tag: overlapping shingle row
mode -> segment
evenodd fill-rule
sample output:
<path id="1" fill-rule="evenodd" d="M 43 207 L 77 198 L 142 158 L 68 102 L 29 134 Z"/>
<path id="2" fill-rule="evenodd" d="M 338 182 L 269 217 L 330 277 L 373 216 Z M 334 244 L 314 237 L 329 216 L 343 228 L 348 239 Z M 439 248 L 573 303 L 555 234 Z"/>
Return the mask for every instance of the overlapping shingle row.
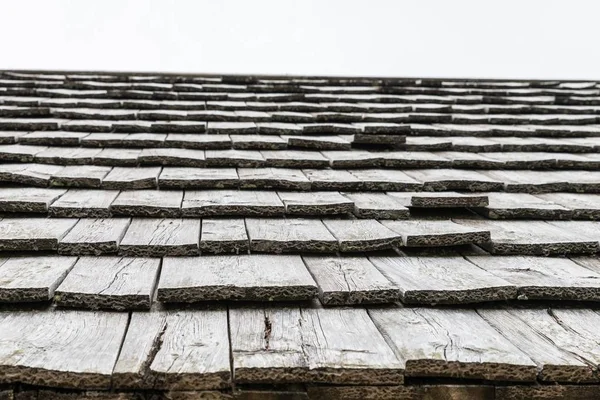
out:
<path id="1" fill-rule="evenodd" d="M 0 72 L 0 398 L 36 399 L 233 399 L 432 399 L 594 398 L 599 390 L 600 336 L 597 331 L 600 294 L 600 170 L 600 83 L 590 82 L 218 76 L 21 72 Z"/>

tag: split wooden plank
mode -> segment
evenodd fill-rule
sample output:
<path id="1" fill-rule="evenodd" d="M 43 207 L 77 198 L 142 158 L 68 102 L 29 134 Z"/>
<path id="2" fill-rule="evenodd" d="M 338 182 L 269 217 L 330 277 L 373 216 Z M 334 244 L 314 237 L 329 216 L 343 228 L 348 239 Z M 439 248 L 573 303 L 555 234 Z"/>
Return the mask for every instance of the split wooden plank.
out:
<path id="1" fill-rule="evenodd" d="M 69 232 L 66 236 L 61 239 L 58 246 L 58 253 L 68 255 L 98 255 L 112 253 L 116 253 L 120 242 L 129 226 L 130 222 L 130 218 L 114 218 L 100 219 L 82 218 Z"/>
<path id="2" fill-rule="evenodd" d="M 352 220 L 334 219 L 328 219 L 322 221 L 329 230 L 336 238 L 339 244 L 339 250 L 343 252 L 354 252 L 369 251 L 389 249 L 397 246 L 401 246 L 403 242 L 402 236 L 375 220 L 367 219 Z"/>
<path id="3" fill-rule="evenodd" d="M 49 183 L 53 186 L 82 187 L 87 188 L 99 188 L 101 185 L 103 180 L 111 170 L 111 167 L 103 166 L 84 165 L 82 166 L 66 166 L 51 176 Z"/>
<path id="4" fill-rule="evenodd" d="M 490 231 L 482 227 L 480 228 L 461 225 L 448 220 L 414 220 L 400 221 L 382 220 L 381 223 L 393 231 L 402 236 L 404 246 L 411 247 L 455 246 L 469 244 L 478 244 L 490 242 Z"/>
<path id="5" fill-rule="evenodd" d="M 238 253 L 248 251 L 249 247 L 248 235 L 244 219 L 205 219 L 202 220 L 202 229 L 200 241 L 200 251 L 208 253 Z"/>
<path id="6" fill-rule="evenodd" d="M 303 256 L 304 262 L 318 285 L 319 297 L 323 304 L 330 305 L 371 304 L 382 303 L 391 303 L 397 301 L 401 295 L 399 289 L 393 284 L 365 257 L 337 257 Z"/>
<path id="7" fill-rule="evenodd" d="M 237 190 L 208 190 L 202 191 L 186 190 L 182 205 L 182 214 L 187 217 L 206 216 L 279 216 L 285 214 L 285 208 L 277 193 L 269 191 Z"/>
<path id="8" fill-rule="evenodd" d="M 230 311 L 231 321 L 233 364 L 236 380 L 243 383 L 294 383 L 369 384 L 401 384 L 403 380 L 402 374 L 404 363 L 394 355 L 364 309 L 334 308 L 330 309 L 314 308 L 299 309 L 278 307 L 261 309 L 253 308 L 235 308 Z"/>
<path id="9" fill-rule="evenodd" d="M 507 256 L 503 257 L 485 256 L 467 256 L 466 258 L 481 268 L 509 282 L 518 288 L 518 299 L 523 300 L 539 299 L 550 300 L 600 301 L 600 274 L 592 271 L 568 259 L 563 258 L 524 256 Z"/>
<path id="10" fill-rule="evenodd" d="M 158 184 L 160 188 L 184 188 L 188 189 L 195 188 L 220 189 L 237 188 L 239 183 L 238 172 L 233 168 L 202 168 L 180 167 L 164 167 L 158 179 Z"/>
<path id="11" fill-rule="evenodd" d="M 109 207 L 120 192 L 116 190 L 103 190 L 81 189 L 69 189 L 65 194 L 51 204 L 48 210 L 49 216 L 54 217 L 109 218 L 111 214 Z"/>
<path id="12" fill-rule="evenodd" d="M 489 203 L 486 207 L 477 210 L 477 212 L 491 219 L 533 219 L 556 220 L 571 219 L 573 213 L 569 209 L 557 204 L 526 193 L 488 193 Z"/>
<path id="13" fill-rule="evenodd" d="M 488 203 L 488 194 L 467 194 L 448 191 L 450 192 L 388 192 L 388 195 L 401 199 L 406 206 L 418 208 L 463 208 L 485 207 Z"/>
<path id="14" fill-rule="evenodd" d="M 309 300 L 316 296 L 317 292 L 316 284 L 299 256 L 271 255 L 234 255 L 232 256 L 216 256 L 173 258 L 169 257 L 164 258 L 160 281 L 157 288 L 158 300 L 165 303 L 171 302 L 182 303 L 205 301 L 232 300 L 253 301 L 292 301 Z"/>
<path id="15" fill-rule="evenodd" d="M 381 257 L 370 257 L 370 261 L 377 267 L 382 274 L 399 288 L 401 301 L 408 304 L 464 304 L 513 299 L 517 297 L 517 289 L 513 284 L 476 266 L 459 256 L 411 257 Z"/>
<path id="16" fill-rule="evenodd" d="M 598 194 L 561 193 L 549 193 L 547 194 L 538 194 L 537 197 L 543 200 L 552 202 L 571 210 L 573 219 L 585 219 L 596 220 L 600 219 L 600 195 Z"/>
<path id="17" fill-rule="evenodd" d="M 138 162 L 143 165 L 168 165 L 190 167 L 203 167 L 206 163 L 204 150 L 173 148 L 143 148 L 138 158 Z"/>
<path id="18" fill-rule="evenodd" d="M 114 167 L 110 173 L 102 180 L 102 187 L 105 189 L 120 189 L 124 190 L 129 189 L 138 189 L 155 188 L 157 187 L 158 177 L 161 172 L 161 167 L 139 167 L 135 168 L 123 167 Z"/>
<path id="19" fill-rule="evenodd" d="M 48 212 L 48 208 L 51 203 L 66 193 L 66 189 L 50 188 L 0 188 L 0 212 L 15 213 L 44 213 Z"/>
<path id="20" fill-rule="evenodd" d="M 188 219 L 133 218 L 131 223 L 119 247 L 119 254 L 126 256 L 160 256 L 171 255 L 175 256 L 192 255 L 198 254 L 198 250 L 200 233 L 200 220 Z"/>
<path id="21" fill-rule="evenodd" d="M 232 307 L 229 312 L 230 334 L 232 357 L 232 364 L 236 382 L 243 383 L 274 383 L 279 384 L 301 382 L 306 381 L 309 367 L 303 348 L 302 325 L 302 316 L 298 307 L 284 306 L 268 306 L 264 307 Z"/>
<path id="22" fill-rule="evenodd" d="M 293 190 L 310 190 L 311 184 L 306 176 L 299 169 L 277 168 L 238 168 L 239 182 L 240 188 L 245 189 L 255 189 L 259 190 L 266 189 Z"/>
<path id="23" fill-rule="evenodd" d="M 424 169 L 420 170 L 405 170 L 404 172 L 409 176 L 419 181 L 423 182 L 423 189 L 427 191 L 437 191 L 462 190 L 478 192 L 489 191 L 502 191 L 504 186 L 502 180 L 487 176 L 477 171 L 452 169 Z"/>
<path id="24" fill-rule="evenodd" d="M 536 365 L 530 358 L 483 320 L 475 311 L 464 309 L 399 308 L 369 309 L 369 315 L 398 356 L 406 360 L 405 375 L 413 377 L 427 377 L 473 379 L 481 379 L 493 381 L 511 381 L 534 382 L 537 374 Z"/>
<path id="25" fill-rule="evenodd" d="M 583 254 L 595 253 L 600 250 L 597 239 L 592 239 L 588 236 L 582 236 L 572 231 L 556 227 L 544 221 L 501 221 L 470 219 L 455 219 L 454 221 L 462 225 L 473 228 L 489 230 L 491 234 L 491 241 L 479 244 L 484 248 L 494 254 L 538 255 Z"/>
<path id="26" fill-rule="evenodd" d="M 566 327 L 561 325 L 543 309 L 524 310 L 514 309 L 510 310 L 504 309 L 481 309 L 477 312 L 499 332 L 533 360 L 540 370 L 539 377 L 542 381 L 580 383 L 597 382 L 596 368 L 591 366 L 585 359 L 580 356 L 581 352 L 576 350 L 576 346 L 582 342 L 581 336 L 568 332 Z M 565 335 L 574 342 L 564 350 L 560 346 L 564 341 L 564 336 L 560 343 L 554 342 L 562 335 Z M 545 328 L 540 328 L 541 324 Z"/>
<path id="27" fill-rule="evenodd" d="M 151 304 L 160 264 L 160 258 L 89 257 L 81 257 L 55 292 L 55 300 L 58 306 L 97 309 L 129 310 L 134 309 L 149 309 Z"/>
<path id="28" fill-rule="evenodd" d="M 409 209 L 400 201 L 394 197 L 384 193 L 359 192 L 355 193 L 348 192 L 341 194 L 354 203 L 354 215 L 360 218 L 396 219 L 408 219 L 410 215 Z"/>
<path id="29" fill-rule="evenodd" d="M 117 361 L 114 367 L 113 378 L 113 386 L 120 389 L 150 389 L 175 391 L 221 389 L 229 387 L 231 379 L 229 352 L 227 310 L 219 306 L 208 310 L 134 312 Z"/>
<path id="30" fill-rule="evenodd" d="M 111 376 L 127 327 L 128 315 L 124 313 L 78 311 L 45 311 L 4 312 L 0 320 L 0 360 L 1 382 L 6 383 L 18 383 L 79 389 L 108 389 L 111 384 Z"/>
<path id="31" fill-rule="evenodd" d="M 354 203 L 350 200 L 337 192 L 328 192 L 313 191 L 309 192 L 278 192 L 279 197 L 285 206 L 285 213 L 292 215 L 314 216 L 336 214 L 351 214 L 354 208 Z"/>
<path id="32" fill-rule="evenodd" d="M 122 191 L 110 205 L 110 212 L 114 215 L 155 217 L 170 217 L 172 218 L 181 216 L 181 205 L 183 197 L 183 191 L 161 190 L 132 190 L 130 191 Z"/>
<path id="33" fill-rule="evenodd" d="M 375 191 L 413 191 L 422 189 L 422 184 L 420 180 L 414 179 L 405 172 L 397 170 L 367 169 L 360 170 L 347 170 L 362 183 L 361 189 Z"/>
<path id="34" fill-rule="evenodd" d="M 292 219 L 268 219 L 246 218 L 246 226 L 250 242 L 250 251 L 278 253 L 294 251 L 333 252 L 337 251 L 338 247 L 338 242 L 321 221 L 317 220 L 296 218 Z"/>
<path id="35" fill-rule="evenodd" d="M 44 256 L 26 257 L 20 257 L 14 256 L 0 261 L 0 302 L 20 303 L 25 302 L 37 302 L 46 301 L 52 298 L 55 290 L 71 269 L 77 260 L 77 257 Z"/>
<path id="36" fill-rule="evenodd" d="M 57 250 L 59 241 L 73 228 L 78 221 L 77 219 L 18 218 L 4 218 L 0 220 L 0 251 L 32 251 Z"/>

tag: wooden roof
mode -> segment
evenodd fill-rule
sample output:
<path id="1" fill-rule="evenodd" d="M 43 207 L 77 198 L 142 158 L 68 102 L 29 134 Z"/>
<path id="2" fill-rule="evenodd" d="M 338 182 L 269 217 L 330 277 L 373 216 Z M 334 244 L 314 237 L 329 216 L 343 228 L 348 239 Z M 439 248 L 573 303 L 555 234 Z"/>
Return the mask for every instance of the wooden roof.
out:
<path id="1" fill-rule="evenodd" d="M 600 142 L 600 82 L 242 76 L 0 71 L 0 399 L 411 399 L 595 399 L 600 391 Z"/>

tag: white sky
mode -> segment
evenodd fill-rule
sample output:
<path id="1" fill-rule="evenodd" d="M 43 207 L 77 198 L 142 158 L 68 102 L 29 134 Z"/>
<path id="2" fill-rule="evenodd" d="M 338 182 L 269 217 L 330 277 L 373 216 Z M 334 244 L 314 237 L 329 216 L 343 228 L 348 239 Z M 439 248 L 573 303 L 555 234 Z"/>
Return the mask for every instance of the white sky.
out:
<path id="1" fill-rule="evenodd" d="M 475 0 L 363 0 L 237 0 L 1 0 L 0 5 L 0 69 L 28 69 L 237 73 L 389 76 L 600 79 L 600 2 L 595 0 L 511 0 L 497 1 Z"/>

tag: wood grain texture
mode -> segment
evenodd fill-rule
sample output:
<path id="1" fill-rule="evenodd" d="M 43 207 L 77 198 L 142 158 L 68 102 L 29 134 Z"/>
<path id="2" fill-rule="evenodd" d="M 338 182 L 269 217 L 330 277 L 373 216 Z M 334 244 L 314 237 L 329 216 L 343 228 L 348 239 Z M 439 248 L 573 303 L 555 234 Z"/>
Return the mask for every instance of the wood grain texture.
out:
<path id="1" fill-rule="evenodd" d="M 235 255 L 233 256 L 209 256 L 203 257 L 165 258 L 157 291 L 159 301 L 176 303 L 220 300 L 273 301 L 292 301 L 313 299 L 317 292 L 316 284 L 299 256 L 267 255 Z"/>
<path id="2" fill-rule="evenodd" d="M 304 262 L 318 285 L 319 297 L 323 304 L 328 305 L 373 304 L 380 303 L 391 303 L 397 301 L 400 296 L 400 290 L 393 284 L 365 257 L 339 257 L 303 256 Z"/>
<path id="3" fill-rule="evenodd" d="M 338 242 L 321 221 L 317 220 L 296 218 L 292 219 L 268 219 L 246 218 L 246 226 L 250 242 L 250 250 L 260 252 L 270 252 L 277 253 L 295 251 L 334 252 L 338 249 Z"/>
<path id="4" fill-rule="evenodd" d="M 111 375 L 127 326 L 128 315 L 120 313 L 80 311 L 44 311 L 5 312 L 0 318 L 0 358 L 1 382 L 6 383 L 15 383 L 20 382 L 28 384 L 80 389 L 109 389 L 111 382 Z"/>
<path id="5" fill-rule="evenodd" d="M 78 220 L 76 219 L 57 219 L 35 218 L 3 218 L 0 222 L 0 250 L 5 251 L 28 251 L 57 250 L 59 241 L 74 227 Z"/>
<path id="6" fill-rule="evenodd" d="M 0 259 L 0 302 L 14 303 L 46 301 L 52 298 L 55 290 L 71 269 L 77 260 L 77 257 L 43 256 L 37 256 L 33 257 L 23 256 L 15 256 L 8 258 Z"/>
<path id="7" fill-rule="evenodd" d="M 381 273 L 399 289 L 402 302 L 409 304 L 464 304 L 513 299 L 517 298 L 517 288 L 513 284 L 470 263 L 461 256 L 447 256 L 393 257 L 377 256 L 368 258 Z"/>
<path id="8" fill-rule="evenodd" d="M 208 190 L 204 191 L 186 190 L 182 206 L 182 214 L 187 217 L 208 216 L 279 216 L 284 214 L 285 209 L 284 205 L 276 193 L 271 191 L 237 190 Z"/>
<path id="9" fill-rule="evenodd" d="M 130 222 L 130 218 L 117 218 L 97 219 L 83 218 L 71 229 L 67 235 L 60 240 L 58 247 L 58 253 L 68 255 L 98 255 L 112 253 L 116 253 L 120 242 L 129 226 Z"/>
<path id="10" fill-rule="evenodd" d="M 237 380 L 246 383 L 269 383 L 292 382 L 347 384 L 397 384 L 402 383 L 403 362 L 397 359 L 375 327 L 364 309 L 349 309 L 295 308 L 235 308 L 230 311 L 232 339 L 233 363 Z"/>
<path id="11" fill-rule="evenodd" d="M 285 213 L 292 215 L 314 216 L 336 214 L 351 214 L 353 210 L 354 206 L 352 201 L 342 195 L 338 192 L 326 192 L 312 191 L 310 192 L 278 192 L 279 197 L 285 206 Z"/>
<path id="12" fill-rule="evenodd" d="M 498 257 L 490 256 L 468 256 L 467 259 L 483 269 L 509 282 L 518 288 L 518 299 L 523 300 L 538 299 L 553 300 L 598 301 L 600 297 L 600 275 L 568 259 L 551 257 L 513 256 Z"/>
<path id="13" fill-rule="evenodd" d="M 402 236 L 386 227 L 376 220 L 366 219 L 351 220 L 335 219 L 324 219 L 323 222 L 327 228 L 335 237 L 338 241 L 339 245 L 339 250 L 343 252 L 354 252 L 380 250 L 388 249 L 402 245 Z"/>
<path id="14" fill-rule="evenodd" d="M 446 377 L 466 379 L 481 379 L 493 381 L 516 381 L 535 382 L 537 369 L 533 361 L 513 344 L 504 338 L 482 319 L 474 310 L 418 308 L 399 308 L 371 309 L 369 314 L 396 354 L 406 360 L 405 375 L 416 377 Z"/>
<path id="15" fill-rule="evenodd" d="M 132 190 L 128 191 L 122 191 L 110 205 L 110 212 L 114 215 L 151 217 L 177 217 L 181 216 L 181 206 L 183 198 L 183 191 L 161 190 Z"/>
<path id="16" fill-rule="evenodd" d="M 231 337 L 231 347 L 235 380 L 240 383 L 278 383 L 301 382 L 306 381 L 309 367 L 303 347 L 302 326 L 302 316 L 299 308 L 291 306 L 268 306 L 264 307 L 231 307 L 229 316 Z"/>
<path id="17" fill-rule="evenodd" d="M 591 366 L 577 354 L 565 349 L 561 349 L 558 344 L 554 342 L 557 327 L 547 323 L 545 330 L 551 328 L 554 332 L 550 331 L 546 332 L 540 331 L 539 324 L 544 322 L 547 318 L 551 318 L 553 323 L 558 323 L 547 314 L 545 309 L 530 310 L 482 309 L 477 312 L 498 331 L 532 359 L 537 365 L 540 370 L 539 377 L 542 381 L 559 382 L 571 382 L 575 383 L 586 382 L 594 382 L 598 380 L 595 372 L 595 368 Z M 542 321 L 531 320 L 531 312 L 536 320 L 541 319 Z"/>
<path id="18" fill-rule="evenodd" d="M 219 306 L 209 310 L 194 310 L 134 312 L 118 359 L 114 371 L 114 387 L 126 389 L 150 389 L 180 391 L 218 389 L 229 387 L 231 376 L 229 358 L 227 311 Z"/>
<path id="19" fill-rule="evenodd" d="M 57 305 L 64 307 L 71 307 L 93 309 L 111 309 L 115 310 L 150 309 L 152 298 L 161 259 L 155 258 L 91 257 L 81 257 L 55 292 L 55 300 Z"/>
<path id="20" fill-rule="evenodd" d="M 200 240 L 200 251 L 203 253 L 233 253 L 237 254 L 247 252 L 249 248 L 249 243 L 248 236 L 244 219 L 205 219 L 202 220 L 202 228 Z"/>
<path id="21" fill-rule="evenodd" d="M 119 254 L 125 256 L 157 256 L 172 255 L 176 256 L 193 255 L 198 253 L 198 246 L 200 234 L 200 220 L 185 219 L 133 218 L 127 231 L 121 242 L 119 249 Z"/>
<path id="22" fill-rule="evenodd" d="M 593 239 L 588 236 L 582 236 L 572 231 L 559 228 L 543 221 L 501 221 L 466 219 L 455 219 L 459 224 L 478 229 L 485 229 L 491 231 L 491 241 L 480 245 L 494 254 L 541 255 L 580 254 L 590 254 L 598 251 L 598 239 Z"/>
<path id="23" fill-rule="evenodd" d="M 119 191 L 113 190 L 69 189 L 67 192 L 49 206 L 48 213 L 49 217 L 106 218 L 112 216 L 109 207 L 119 193 Z"/>
<path id="24" fill-rule="evenodd" d="M 105 189 L 119 189 L 123 190 L 130 189 L 137 189 L 156 188 L 158 177 L 161 172 L 161 167 L 139 167 L 135 168 L 123 167 L 114 167 L 110 173 L 103 179 L 102 186 Z"/>
<path id="25" fill-rule="evenodd" d="M 410 247 L 456 246 L 457 245 L 487 243 L 490 239 L 490 235 L 489 231 L 483 228 L 471 227 L 462 226 L 451 221 L 439 220 L 416 220 L 400 221 L 382 220 L 381 223 L 388 228 L 402 236 L 404 246 Z"/>

